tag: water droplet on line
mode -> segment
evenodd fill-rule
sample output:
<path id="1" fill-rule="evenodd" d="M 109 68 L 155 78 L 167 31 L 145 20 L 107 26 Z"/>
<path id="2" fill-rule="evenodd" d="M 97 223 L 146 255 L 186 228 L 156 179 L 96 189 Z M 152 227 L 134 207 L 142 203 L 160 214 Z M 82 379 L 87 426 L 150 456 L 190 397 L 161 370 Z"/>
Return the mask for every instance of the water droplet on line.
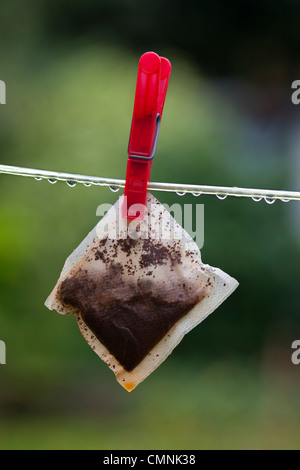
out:
<path id="1" fill-rule="evenodd" d="M 75 187 L 76 186 L 76 182 L 74 181 L 66 181 L 67 185 L 70 187 Z"/>
<path id="2" fill-rule="evenodd" d="M 183 192 L 177 192 L 175 193 L 179 196 L 183 196 L 187 193 Z"/>
<path id="3" fill-rule="evenodd" d="M 202 194 L 200 193 L 192 193 L 193 196 L 198 197 Z"/>
<path id="4" fill-rule="evenodd" d="M 216 197 L 221 200 L 223 200 L 227 198 L 227 195 L 220 194 L 216 194 Z"/>
<path id="5" fill-rule="evenodd" d="M 54 184 L 57 183 L 57 180 L 52 178 L 49 178 L 48 181 L 50 184 Z"/>
<path id="6" fill-rule="evenodd" d="M 42 180 L 42 177 L 35 177 L 35 180 L 39 181 Z"/>
<path id="7" fill-rule="evenodd" d="M 273 204 L 275 202 L 275 198 L 271 197 L 265 197 L 264 199 L 266 203 L 271 204 Z"/>
<path id="8" fill-rule="evenodd" d="M 260 202 L 262 199 L 262 197 L 252 197 L 252 200 L 255 202 Z"/>
<path id="9" fill-rule="evenodd" d="M 109 189 L 113 192 L 118 192 L 120 188 L 115 186 L 109 186 Z"/>
<path id="10" fill-rule="evenodd" d="M 291 199 L 281 199 L 281 201 L 286 203 L 291 201 L 289 200 Z"/>
<path id="11" fill-rule="evenodd" d="M 85 188 L 86 187 L 89 187 L 93 184 L 91 183 L 84 183 Z"/>

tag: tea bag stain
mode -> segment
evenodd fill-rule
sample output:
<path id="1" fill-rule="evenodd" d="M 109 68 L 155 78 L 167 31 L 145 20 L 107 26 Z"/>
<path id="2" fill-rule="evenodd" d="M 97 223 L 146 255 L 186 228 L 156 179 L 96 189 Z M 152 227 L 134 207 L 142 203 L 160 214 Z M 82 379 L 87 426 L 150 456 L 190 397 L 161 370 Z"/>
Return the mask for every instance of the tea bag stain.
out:
<path id="1" fill-rule="evenodd" d="M 148 278 L 140 278 L 136 284 L 129 280 L 125 283 L 122 277 L 122 266 L 117 263 L 112 265 L 99 275 L 82 268 L 74 275 L 65 279 L 62 283 L 59 292 L 59 296 L 63 302 L 79 309 L 85 323 L 95 335 L 123 366 L 128 371 L 132 370 L 164 336 L 179 318 L 186 314 L 204 295 L 206 287 L 187 296 L 187 288 L 185 283 L 178 283 L 174 285 L 173 300 L 164 300 L 171 297 L 170 289 L 162 287 L 158 290 L 153 282 Z"/>

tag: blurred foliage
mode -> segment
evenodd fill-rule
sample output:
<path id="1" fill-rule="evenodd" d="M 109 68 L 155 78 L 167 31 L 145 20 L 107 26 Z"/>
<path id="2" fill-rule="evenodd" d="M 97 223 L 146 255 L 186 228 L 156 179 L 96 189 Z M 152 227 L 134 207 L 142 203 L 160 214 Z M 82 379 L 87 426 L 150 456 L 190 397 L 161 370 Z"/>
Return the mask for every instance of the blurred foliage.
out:
<path id="1" fill-rule="evenodd" d="M 171 366 L 170 362 L 163 364 L 143 389 L 129 395 L 96 379 L 82 382 L 81 386 L 77 382 L 71 382 L 68 387 L 59 384 L 49 389 L 36 402 L 35 414 L 29 414 L 22 410 L 14 415 L 5 416 L 0 420 L 1 449 L 132 449 L 279 449 L 299 449 L 299 419 L 300 415 L 298 393 L 295 384 L 300 384 L 295 369 L 291 376 L 270 375 L 269 369 L 258 370 L 250 366 L 219 360 L 213 364 L 203 365 L 200 372 L 195 363 L 188 367 L 179 361 Z M 48 400 L 45 414 L 45 396 Z"/>
<path id="2" fill-rule="evenodd" d="M 294 435 L 300 410 L 291 384 L 298 385 L 295 371 L 288 373 L 287 386 L 275 391 L 272 355 L 282 345 L 286 348 L 277 361 L 290 364 L 290 345 L 298 330 L 299 280 L 298 276 L 299 244 L 294 234 L 289 215 L 297 203 L 271 205 L 233 197 L 222 201 L 210 196 L 180 198 L 174 194 L 154 193 L 162 203 L 205 203 L 205 242 L 202 251 L 203 261 L 226 271 L 240 282 L 239 288 L 211 317 L 187 336 L 164 365 L 128 396 L 116 383 L 113 376 L 83 340 L 74 319 L 47 310 L 43 304 L 55 283 L 65 259 L 97 222 L 96 209 L 101 202 L 115 202 L 117 196 L 105 188 L 77 186 L 73 189 L 62 183 L 52 184 L 19 177 L 1 176 L 0 181 L 0 338 L 7 343 L 7 365 L 1 367 L 0 414 L 1 447 L 52 447 L 56 446 L 118 448 L 186 448 L 296 446 Z M 229 97 L 202 72 L 235 74 L 238 66 L 252 62 L 246 57 L 240 65 L 238 51 L 259 31 L 275 41 L 283 40 L 280 50 L 287 63 L 295 64 L 296 51 L 293 46 L 295 31 L 294 2 L 286 2 L 284 22 L 277 2 L 250 2 L 245 16 L 238 7 L 233 18 L 228 13 L 237 2 L 229 2 L 225 11 L 220 2 L 205 5 L 195 2 L 153 2 L 146 7 L 137 1 L 107 2 L 13 0 L 0 5 L 0 78 L 7 83 L 7 105 L 0 108 L 0 163 L 119 178 L 125 178 L 126 153 L 134 96 L 138 55 L 146 49 L 154 49 L 170 58 L 173 68 L 152 175 L 152 181 L 159 181 L 274 188 L 289 188 L 292 170 L 282 156 L 285 151 L 284 143 L 275 150 L 263 128 L 255 135 L 252 123 L 234 106 Z M 67 436 L 76 423 L 81 430 L 73 443 Z M 284 425 L 287 432 L 280 439 L 275 433 Z M 34 433 L 25 437 L 28 421 Z M 90 442 L 81 435 L 89 427 Z M 179 426 L 184 430 L 180 437 L 174 431 Z M 62 415 L 69 415 L 64 429 Z M 230 36 L 224 33 L 233 24 Z M 128 435 L 129 420 L 134 423 Z M 295 417 L 290 415 L 295 403 Z"/>

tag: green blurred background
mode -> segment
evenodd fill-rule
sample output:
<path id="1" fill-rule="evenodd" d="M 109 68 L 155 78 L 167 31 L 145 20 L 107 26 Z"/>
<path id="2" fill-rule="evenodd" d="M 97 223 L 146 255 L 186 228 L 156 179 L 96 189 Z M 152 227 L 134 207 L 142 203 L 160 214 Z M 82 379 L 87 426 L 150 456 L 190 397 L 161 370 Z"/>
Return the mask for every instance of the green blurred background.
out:
<path id="1" fill-rule="evenodd" d="M 291 364 L 292 342 L 300 337 L 299 306 L 300 202 L 269 204 L 231 197 L 221 201 L 212 196 L 178 198 L 177 194 L 154 193 L 162 203 L 205 203 L 205 240 L 202 252 L 203 261 L 224 270 L 241 282 L 239 288 L 218 310 L 184 339 L 165 363 L 130 394 L 117 385 L 114 376 L 83 340 L 74 318 L 48 311 L 43 304 L 57 279 L 65 259 L 97 222 L 96 209 L 101 202 L 115 202 L 117 195 L 104 188 L 56 184 L 0 174 L 0 290 L 0 338 L 7 346 L 7 364 L 0 366 L 0 449 L 177 449 L 300 448 L 300 366 Z M 291 103 L 291 82 L 300 78 L 299 57 L 299 3 L 294 1 L 198 2 L 189 0 L 141 2 L 137 0 L 103 0 L 5 0 L 0 5 L 0 79 L 7 83 L 7 104 L 0 108 L 0 163 L 118 178 L 125 178 L 128 139 L 132 114 L 138 58 L 150 49 L 169 58 L 173 67 L 151 180 L 174 182 L 300 190 L 299 108 Z"/>

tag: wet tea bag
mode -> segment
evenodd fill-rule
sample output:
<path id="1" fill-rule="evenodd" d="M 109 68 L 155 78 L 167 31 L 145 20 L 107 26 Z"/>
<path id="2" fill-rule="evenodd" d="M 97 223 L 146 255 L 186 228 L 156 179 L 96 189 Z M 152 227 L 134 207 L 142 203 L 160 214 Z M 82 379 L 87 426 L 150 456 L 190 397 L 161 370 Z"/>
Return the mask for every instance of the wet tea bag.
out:
<path id="1" fill-rule="evenodd" d="M 180 342 L 184 336 L 216 309 L 234 290 L 238 285 L 237 281 L 219 269 L 203 264 L 198 246 L 158 200 L 148 193 L 147 200 L 147 213 L 144 221 L 127 221 L 121 214 L 122 196 L 69 257 L 66 261 L 58 281 L 45 304 L 50 310 L 54 309 L 61 314 L 74 314 L 82 334 L 90 346 L 115 374 L 118 382 L 129 392 L 133 389 L 159 366 Z"/>

